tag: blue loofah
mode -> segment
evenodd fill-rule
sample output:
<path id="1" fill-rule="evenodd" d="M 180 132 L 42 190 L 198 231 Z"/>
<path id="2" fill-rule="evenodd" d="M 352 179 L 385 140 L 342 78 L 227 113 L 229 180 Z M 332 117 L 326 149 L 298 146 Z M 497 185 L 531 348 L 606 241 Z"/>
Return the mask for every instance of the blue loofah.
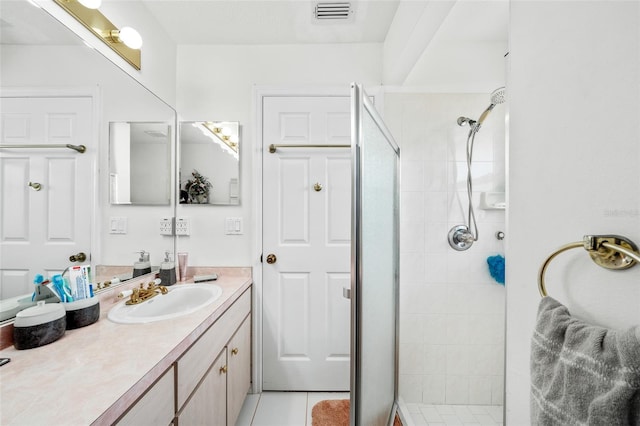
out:
<path id="1" fill-rule="evenodd" d="M 495 256 L 491 256 L 487 258 L 487 262 L 489 269 L 490 275 L 499 283 L 503 285 L 505 284 L 505 258 L 499 254 Z"/>

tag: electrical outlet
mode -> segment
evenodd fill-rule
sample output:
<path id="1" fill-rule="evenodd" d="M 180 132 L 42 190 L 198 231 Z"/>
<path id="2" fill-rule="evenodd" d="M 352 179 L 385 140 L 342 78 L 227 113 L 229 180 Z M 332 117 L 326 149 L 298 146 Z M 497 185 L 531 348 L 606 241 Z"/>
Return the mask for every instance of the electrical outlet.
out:
<path id="1" fill-rule="evenodd" d="M 176 218 L 175 225 L 175 234 L 178 235 L 186 235 L 186 236 L 190 235 L 190 223 L 189 218 L 185 217 L 181 217 L 183 218 Z"/>
<path id="2" fill-rule="evenodd" d="M 173 218 L 162 218 L 160 221 L 160 235 L 174 235 L 173 230 Z"/>

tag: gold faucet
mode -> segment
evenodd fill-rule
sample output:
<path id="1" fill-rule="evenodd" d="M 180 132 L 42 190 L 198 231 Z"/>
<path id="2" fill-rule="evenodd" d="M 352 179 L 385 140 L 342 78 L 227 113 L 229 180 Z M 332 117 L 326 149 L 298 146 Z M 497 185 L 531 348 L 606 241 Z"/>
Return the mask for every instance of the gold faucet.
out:
<path id="1" fill-rule="evenodd" d="M 164 286 L 158 285 L 157 286 L 155 280 L 148 283 L 146 290 L 143 285 L 145 284 L 141 283 L 139 288 L 133 288 L 131 294 L 130 299 L 125 302 L 126 305 L 133 305 L 141 303 L 154 297 L 159 294 L 164 294 L 168 293 L 168 289 Z"/>

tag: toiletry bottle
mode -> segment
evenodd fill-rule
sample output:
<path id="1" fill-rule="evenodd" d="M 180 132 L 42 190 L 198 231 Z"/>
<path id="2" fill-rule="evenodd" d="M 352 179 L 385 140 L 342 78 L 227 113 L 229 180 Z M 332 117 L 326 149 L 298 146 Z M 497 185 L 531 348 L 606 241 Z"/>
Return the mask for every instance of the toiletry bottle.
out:
<path id="1" fill-rule="evenodd" d="M 140 253 L 140 257 L 137 262 L 134 263 L 133 273 L 133 277 L 135 277 L 147 274 L 151 272 L 150 259 L 149 261 L 150 254 L 141 249 Z"/>
<path id="2" fill-rule="evenodd" d="M 176 283 L 177 279 L 176 278 L 176 274 L 175 263 L 169 259 L 169 251 L 165 251 L 165 260 L 161 264 L 160 269 L 159 276 L 161 280 L 161 284 L 165 286 L 170 286 Z"/>

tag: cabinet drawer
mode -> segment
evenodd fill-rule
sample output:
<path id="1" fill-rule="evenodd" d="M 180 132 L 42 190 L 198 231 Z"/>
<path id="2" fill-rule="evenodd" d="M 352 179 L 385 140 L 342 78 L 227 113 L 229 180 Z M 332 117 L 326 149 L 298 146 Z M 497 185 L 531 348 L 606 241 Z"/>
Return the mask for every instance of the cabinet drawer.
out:
<path id="1" fill-rule="evenodd" d="M 250 311 L 251 305 L 251 291 L 247 290 L 191 347 L 177 362 L 177 399 L 178 409 L 180 409 L 217 356 L 222 350 Z"/>
<path id="2" fill-rule="evenodd" d="M 172 366 L 144 395 L 117 423 L 119 425 L 134 425 L 138 426 L 147 425 L 169 425 L 173 420 L 175 414 L 174 399 L 174 369 Z"/>

